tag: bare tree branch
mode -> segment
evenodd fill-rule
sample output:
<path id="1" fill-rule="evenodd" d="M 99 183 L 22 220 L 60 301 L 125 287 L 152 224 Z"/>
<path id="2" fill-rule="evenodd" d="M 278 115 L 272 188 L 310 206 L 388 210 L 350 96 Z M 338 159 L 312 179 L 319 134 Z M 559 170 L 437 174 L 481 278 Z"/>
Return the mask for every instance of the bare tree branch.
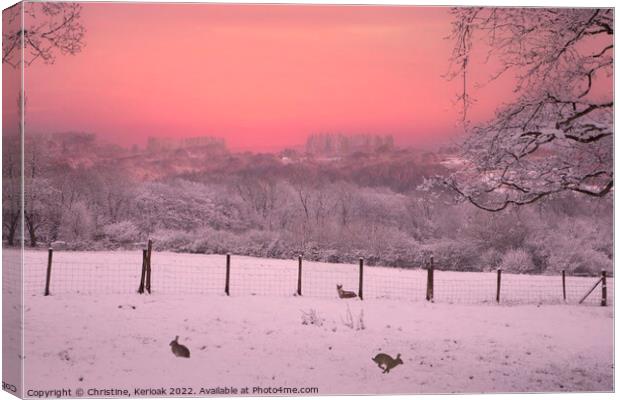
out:
<path id="1" fill-rule="evenodd" d="M 63 54 L 75 54 L 81 51 L 84 45 L 85 29 L 80 21 L 81 13 L 81 5 L 77 3 L 49 3 L 27 2 L 22 4 L 25 17 L 25 26 L 15 31 L 7 30 L 3 33 L 2 62 L 15 68 L 22 62 L 27 66 L 40 59 L 47 63 L 54 63 L 57 51 Z M 21 16 L 22 7 L 15 7 L 6 11 L 8 20 L 13 20 Z M 22 61 L 20 49 L 23 45 L 25 55 Z"/>

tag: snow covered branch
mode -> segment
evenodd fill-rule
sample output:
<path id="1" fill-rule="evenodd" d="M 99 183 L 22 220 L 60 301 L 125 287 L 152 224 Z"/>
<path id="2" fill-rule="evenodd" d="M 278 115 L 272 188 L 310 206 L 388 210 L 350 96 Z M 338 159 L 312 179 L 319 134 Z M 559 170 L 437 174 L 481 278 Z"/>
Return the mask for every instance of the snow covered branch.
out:
<path id="1" fill-rule="evenodd" d="M 613 11 L 608 9 L 567 9 L 457 8 L 452 11 L 455 18 L 451 39 L 454 43 L 450 79 L 463 78 L 463 89 L 457 96 L 462 102 L 464 117 L 471 102 L 466 77 L 474 65 L 472 61 L 474 45 L 485 48 L 488 59 L 494 59 L 499 71 L 490 76 L 489 83 L 510 71 L 515 80 L 514 101 L 498 107 L 494 118 L 473 127 L 463 144 L 461 157 L 466 167 L 456 172 L 443 183 L 462 198 L 487 211 L 500 211 L 511 205 L 528 204 L 555 193 L 570 191 L 598 197 L 604 196 L 613 190 L 613 93 L 612 88 L 613 64 Z"/>

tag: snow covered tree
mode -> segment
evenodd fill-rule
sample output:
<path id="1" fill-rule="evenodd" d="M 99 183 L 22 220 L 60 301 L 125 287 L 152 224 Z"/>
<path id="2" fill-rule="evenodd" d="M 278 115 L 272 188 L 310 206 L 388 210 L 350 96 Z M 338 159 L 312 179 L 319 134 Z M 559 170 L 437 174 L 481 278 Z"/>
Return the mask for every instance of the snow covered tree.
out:
<path id="1" fill-rule="evenodd" d="M 48 3 L 24 2 L 3 11 L 2 63 L 16 70 L 22 67 L 29 66 L 37 60 L 50 64 L 54 63 L 57 54 L 76 54 L 82 50 L 85 30 L 80 21 L 81 5 L 76 3 Z M 41 228 L 49 222 L 44 213 L 54 208 L 44 208 L 46 198 L 53 190 L 47 179 L 44 179 L 45 170 L 40 159 L 41 152 L 36 142 L 32 141 L 24 146 L 31 154 L 24 154 L 24 165 L 27 169 L 24 173 L 24 217 L 31 245 L 36 246 Z M 3 199 L 14 205 L 7 210 L 3 209 L 3 216 L 9 220 L 3 224 L 9 246 L 13 244 L 19 217 L 21 213 L 20 195 L 21 185 L 17 184 L 3 185 Z M 18 111 L 16 120 L 19 124 L 17 128 L 18 137 L 15 144 L 26 140 L 21 122 L 25 118 L 27 97 L 22 88 L 18 94 Z M 22 26 L 22 11 L 25 22 Z M 3 175 L 4 180 L 12 177 Z"/>
<path id="2" fill-rule="evenodd" d="M 6 239 L 9 246 L 13 246 L 20 230 L 21 204 L 21 180 L 20 149 L 20 143 L 19 138 L 14 135 L 3 135 L 2 140 L 2 149 L 3 153 L 2 162 L 2 211 L 3 235 Z"/>
<path id="3" fill-rule="evenodd" d="M 454 42 L 450 78 L 463 80 L 458 98 L 462 106 L 463 120 L 469 134 L 462 147 L 463 168 L 441 182 L 456 191 L 457 195 L 484 210 L 499 211 L 511 205 L 529 204 L 552 194 L 570 191 L 598 197 L 606 196 L 613 189 L 613 94 L 612 85 L 613 63 L 613 9 L 457 8 L 452 11 L 454 19 L 451 38 Z M 489 77 L 488 85 L 501 77 L 514 80 L 513 100 L 497 108 L 494 119 L 480 124 L 470 124 L 468 112 L 473 101 L 470 88 L 471 70 L 479 53 L 478 46 L 486 55 L 487 65 L 496 65 L 499 69 Z"/>

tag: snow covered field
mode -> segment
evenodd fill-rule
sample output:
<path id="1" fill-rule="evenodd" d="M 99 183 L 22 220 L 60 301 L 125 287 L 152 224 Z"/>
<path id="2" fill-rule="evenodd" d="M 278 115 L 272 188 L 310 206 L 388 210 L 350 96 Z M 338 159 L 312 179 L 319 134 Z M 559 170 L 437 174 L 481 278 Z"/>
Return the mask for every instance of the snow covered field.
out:
<path id="1" fill-rule="evenodd" d="M 568 306 L 504 306 L 407 303 L 392 300 L 368 301 L 307 298 L 202 296 L 196 295 L 110 296 L 57 295 L 48 297 L 37 296 L 28 299 L 26 315 L 26 388 L 39 389 L 54 387 L 109 388 L 174 387 L 209 388 L 218 386 L 249 387 L 317 387 L 320 394 L 349 393 L 399 393 L 557 391 L 611 391 L 613 381 L 612 308 Z M 380 352 L 401 353 L 404 363 L 385 375 L 370 359 Z M 174 358 L 168 344 L 177 334 L 191 352 L 191 359 Z M 365 330 L 356 330 L 345 326 L 348 305 L 355 320 L 363 308 Z M 322 326 L 302 325 L 302 312 L 314 309 L 323 320 Z"/>
<path id="2" fill-rule="evenodd" d="M 508 288 L 524 288 L 531 282 L 528 300 L 535 293 L 556 298 L 555 289 L 539 289 L 559 277 L 508 276 L 505 281 L 507 305 L 494 303 L 496 274 L 436 272 L 435 304 L 423 301 L 426 271 L 367 267 L 364 276 L 366 300 L 341 300 L 336 297 L 335 282 L 342 282 L 347 289 L 357 289 L 357 266 L 304 262 L 304 296 L 295 298 L 297 265 L 295 260 L 269 260 L 233 256 L 230 298 L 223 294 L 224 256 L 153 253 L 153 295 L 135 295 L 139 280 L 140 255 L 135 252 L 55 253 L 50 297 L 41 296 L 46 252 L 26 252 L 25 357 L 26 389 L 39 390 L 64 386 L 87 389 L 126 388 L 133 394 L 136 388 L 187 387 L 198 395 L 201 388 L 231 386 L 236 388 L 271 387 L 318 387 L 318 394 L 375 393 L 403 393 L 593 391 L 613 391 L 613 307 L 591 306 L 600 300 L 599 290 L 590 306 L 563 304 L 542 297 L 543 304 L 517 299 L 525 291 Z M 371 359 L 378 353 L 401 354 L 404 363 L 384 375 Z M 173 356 L 168 344 L 175 336 L 192 351 L 191 359 L 180 359 Z M 302 324 L 303 314 L 314 310 L 319 317 L 318 324 Z M 348 310 L 353 318 L 353 328 L 347 326 Z M 365 329 L 358 329 L 360 316 Z M 596 279 L 588 278 L 587 287 Z"/>

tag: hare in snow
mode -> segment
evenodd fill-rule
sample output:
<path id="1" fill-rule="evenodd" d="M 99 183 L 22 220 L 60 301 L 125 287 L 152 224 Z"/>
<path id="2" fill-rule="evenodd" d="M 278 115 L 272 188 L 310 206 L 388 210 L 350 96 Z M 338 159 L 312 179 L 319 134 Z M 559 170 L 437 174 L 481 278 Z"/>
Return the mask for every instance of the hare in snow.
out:
<path id="1" fill-rule="evenodd" d="M 389 373 L 390 370 L 394 368 L 398 365 L 403 363 L 402 359 L 400 358 L 400 354 L 397 354 L 397 357 L 395 359 L 387 354 L 383 353 L 379 353 L 372 359 L 383 371 L 383 373 Z"/>
<path id="2" fill-rule="evenodd" d="M 356 293 L 355 293 L 351 291 L 343 290 L 342 288 L 342 284 L 337 284 L 337 290 L 339 298 L 352 298 L 357 297 Z"/>
<path id="3" fill-rule="evenodd" d="M 176 336 L 174 340 L 170 343 L 171 349 L 174 355 L 178 357 L 188 358 L 190 357 L 190 353 L 189 349 L 185 346 L 178 343 L 179 336 Z"/>

